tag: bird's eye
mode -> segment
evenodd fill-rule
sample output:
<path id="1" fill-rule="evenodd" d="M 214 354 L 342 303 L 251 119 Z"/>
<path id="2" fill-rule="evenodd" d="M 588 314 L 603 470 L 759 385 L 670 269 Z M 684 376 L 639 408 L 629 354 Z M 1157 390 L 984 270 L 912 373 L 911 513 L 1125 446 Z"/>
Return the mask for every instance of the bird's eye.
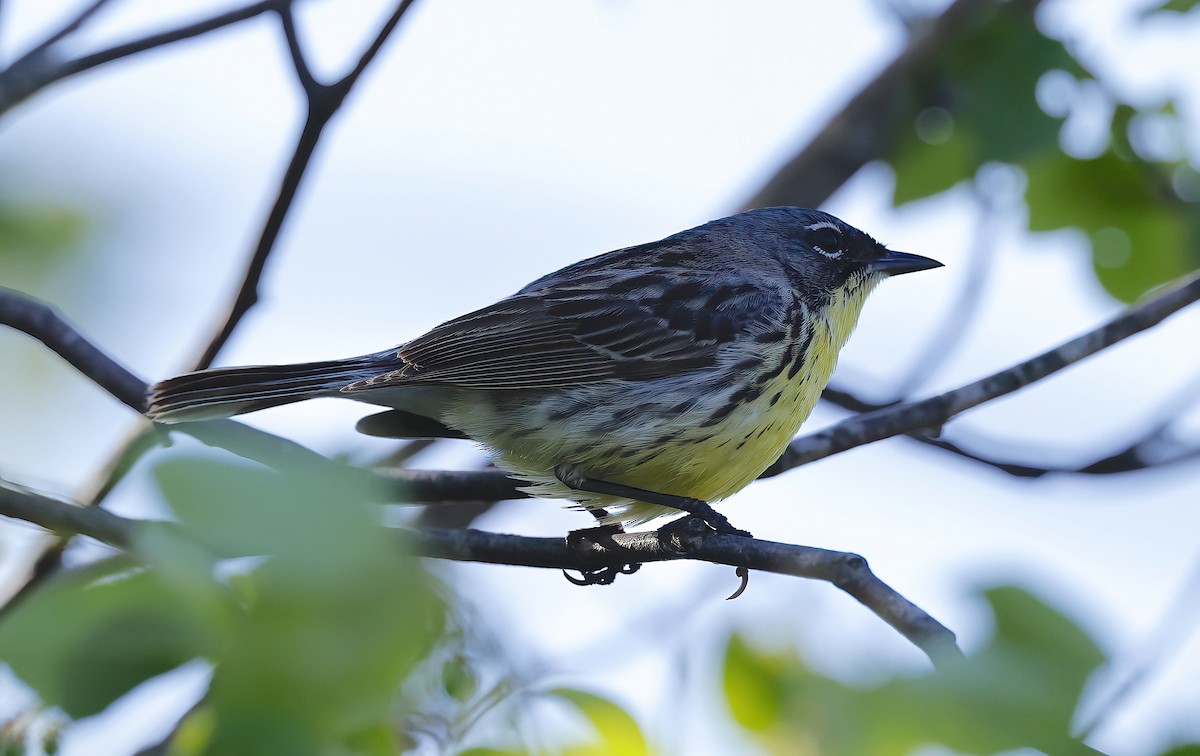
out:
<path id="1" fill-rule="evenodd" d="M 829 227 L 822 227 L 809 230 L 808 239 L 809 243 L 820 252 L 828 256 L 840 256 L 841 252 L 841 236 L 836 229 Z"/>

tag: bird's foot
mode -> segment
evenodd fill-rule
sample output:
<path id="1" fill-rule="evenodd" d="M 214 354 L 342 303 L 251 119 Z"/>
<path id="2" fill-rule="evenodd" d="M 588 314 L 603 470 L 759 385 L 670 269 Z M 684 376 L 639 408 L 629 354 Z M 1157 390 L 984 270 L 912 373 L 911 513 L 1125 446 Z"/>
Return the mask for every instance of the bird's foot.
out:
<path id="1" fill-rule="evenodd" d="M 612 539 L 613 535 L 624 532 L 620 525 L 609 524 L 569 532 L 565 540 L 570 550 L 583 554 L 589 552 L 595 544 L 609 548 L 620 548 Z M 641 563 L 630 563 L 588 570 L 579 570 L 580 577 L 573 577 L 567 570 L 563 570 L 564 577 L 573 584 L 582 586 L 593 585 L 611 585 L 619 574 L 634 574 L 641 568 Z"/>
<path id="2" fill-rule="evenodd" d="M 700 516 L 689 516 L 674 520 L 662 526 L 655 531 L 660 550 L 681 557 L 689 556 L 696 548 L 700 547 L 706 534 L 711 534 L 715 529 Z M 749 569 L 743 565 L 736 568 L 735 574 L 740 580 L 739 586 L 726 600 L 738 598 L 748 587 Z"/>
<path id="3" fill-rule="evenodd" d="M 593 570 L 579 570 L 580 577 L 573 577 L 567 570 L 563 570 L 563 576 L 571 583 L 578 586 L 601 585 L 611 585 L 619 574 L 633 574 L 641 568 L 641 563 L 632 563 L 623 565 L 606 567 Z"/>

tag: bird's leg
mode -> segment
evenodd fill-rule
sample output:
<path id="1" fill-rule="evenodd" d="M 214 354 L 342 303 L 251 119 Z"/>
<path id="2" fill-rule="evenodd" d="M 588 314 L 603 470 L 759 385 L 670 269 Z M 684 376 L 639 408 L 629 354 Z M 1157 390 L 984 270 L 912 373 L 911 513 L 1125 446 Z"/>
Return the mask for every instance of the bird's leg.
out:
<path id="1" fill-rule="evenodd" d="M 588 477 L 575 465 L 563 463 L 556 466 L 554 472 L 560 482 L 575 490 L 622 497 L 667 507 L 691 514 L 699 518 L 716 532 L 749 537 L 751 533 L 732 527 L 727 518 L 712 508 L 707 502 L 693 498 L 661 493 Z"/>

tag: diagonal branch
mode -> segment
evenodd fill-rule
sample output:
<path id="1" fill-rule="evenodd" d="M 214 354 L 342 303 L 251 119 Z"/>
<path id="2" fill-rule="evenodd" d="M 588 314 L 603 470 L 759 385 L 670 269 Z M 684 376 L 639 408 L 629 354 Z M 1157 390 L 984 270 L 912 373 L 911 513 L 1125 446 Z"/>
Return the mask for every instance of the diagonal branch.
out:
<path id="1" fill-rule="evenodd" d="M 0 515 L 33 523 L 61 535 L 83 534 L 118 548 L 124 549 L 130 546 L 137 521 L 121 517 L 99 508 L 79 506 L 48 497 L 0 480 Z"/>
<path id="2" fill-rule="evenodd" d="M 58 30 L 52 34 L 26 54 L 23 58 L 35 58 L 43 54 L 52 46 L 81 28 L 86 23 L 111 0 L 93 0 L 91 4 L 85 7 Z"/>
<path id="3" fill-rule="evenodd" d="M 154 34 L 100 51 L 65 61 L 54 61 L 46 49 L 25 55 L 0 73 L 0 115 L 47 86 L 72 76 L 111 62 L 208 33 L 255 17 L 291 0 L 263 0 L 243 7 L 218 14 L 210 18 L 163 32 Z"/>
<path id="4" fill-rule="evenodd" d="M 568 570 L 588 571 L 628 564 L 679 560 L 686 559 L 728 565 L 829 582 L 851 595 L 927 654 L 935 665 L 942 666 L 963 658 L 951 631 L 874 575 L 861 555 L 714 533 L 697 518 L 689 518 L 665 537 L 655 533 L 620 534 L 570 545 L 561 538 L 539 538 L 455 529 L 400 529 L 403 544 L 414 554 L 445 559 Z M 124 518 L 95 507 L 79 507 L 7 485 L 0 485 L 0 515 L 21 519 L 60 533 L 88 535 L 119 548 L 128 548 L 140 521 Z"/>
<path id="5" fill-rule="evenodd" d="M 97 385 L 128 406 L 140 413 L 146 410 L 146 383 L 89 342 L 50 306 L 19 292 L 0 287 L 0 323 L 30 335 L 59 355 Z"/>
<path id="6" fill-rule="evenodd" d="M 276 8 L 297 78 L 307 98 L 307 116 L 277 193 L 275 201 L 268 215 L 241 282 L 226 315 L 192 368 L 199 371 L 210 366 L 249 310 L 258 302 L 260 282 L 268 259 L 274 247 L 325 128 L 340 108 L 353 87 L 412 4 L 414 0 L 401 0 L 351 71 L 334 84 L 321 84 L 313 75 L 302 50 L 296 31 L 290 3 Z"/>

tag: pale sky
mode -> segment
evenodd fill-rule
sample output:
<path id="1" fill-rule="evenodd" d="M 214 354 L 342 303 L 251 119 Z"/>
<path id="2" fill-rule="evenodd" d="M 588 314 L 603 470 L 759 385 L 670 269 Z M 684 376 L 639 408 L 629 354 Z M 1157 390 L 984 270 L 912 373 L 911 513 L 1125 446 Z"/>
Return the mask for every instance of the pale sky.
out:
<path id="1" fill-rule="evenodd" d="M 267 272 L 262 300 L 222 356 L 222 364 L 304 361 L 364 353 L 399 343 L 578 258 L 657 238 L 730 212 L 903 45 L 901 29 L 873 2 L 686 2 L 682 0 L 419 0 L 326 137 Z M 0 194 L 81 207 L 91 218 L 86 250 L 50 278 L 29 275 L 7 283 L 59 304 L 90 338 L 147 379 L 166 377 L 190 361 L 224 308 L 269 203 L 299 121 L 299 97 L 274 19 L 263 18 L 206 40 L 114 65 L 54 87 L 6 116 L 0 131 Z M 1082 624 L 1117 662 L 1093 687 L 1105 692 L 1137 663 L 1165 609 L 1199 566 L 1200 482 L 1195 465 L 1123 476 L 1022 481 L 901 441 L 889 440 L 753 486 L 721 506 L 734 522 L 761 537 L 862 553 L 881 577 L 957 632 L 967 651 L 985 644 L 990 625 L 972 589 L 1010 581 L 1042 595 Z M 653 565 L 607 589 L 576 589 L 555 572 L 471 565 L 446 565 L 524 669 L 555 669 L 551 683 L 591 688 L 631 708 L 652 737 L 687 754 L 729 753 L 731 733 L 682 728 L 672 679 L 682 655 L 695 675 L 713 673 L 716 638 L 735 627 L 772 644 L 798 644 L 816 669 L 856 679 L 924 669 L 923 657 L 880 620 L 829 585 L 756 574 L 746 596 L 726 604 L 733 571 L 706 565 Z M 1193 308 L 1141 337 L 1011 398 L 970 413 L 949 428 L 993 440 L 1002 454 L 1033 462 L 1083 460 L 1101 453 L 1195 375 L 1200 314 Z M 948 268 L 889 282 L 874 296 L 842 360 L 841 381 L 867 390 L 903 376 L 954 300 L 976 238 L 978 209 L 963 190 L 891 211 L 889 170 L 873 165 L 856 176 L 825 208 L 895 247 L 941 259 Z M 1070 232 L 1028 236 L 1016 205 L 989 235 L 995 257 L 980 312 L 960 351 L 916 393 L 923 395 L 976 379 L 1094 327 L 1119 309 L 1095 284 L 1082 238 Z M 66 496 L 78 495 L 135 418 L 29 341 L 0 330 L 0 468 L 5 478 Z M 1135 26 L 1132 2 L 1047 2 L 1045 26 L 1064 34 L 1138 103 L 1175 95 L 1189 115 L 1200 105 L 1196 66 L 1182 65 L 1200 32 L 1196 18 Z M 1130 756 L 1153 753 L 1170 735 L 1200 737 L 1200 643 L 1193 629 L 1179 652 L 1091 742 L 1103 751 Z M 258 413 L 246 421 L 322 450 L 367 459 L 389 447 L 352 432 L 364 406 L 328 400 Z M 303 39 L 320 51 L 320 70 L 338 71 L 387 4 L 344 0 L 314 4 L 301 18 Z M 125 703 L 126 717 L 104 717 L 68 732 L 61 754 L 120 754 L 148 740 L 140 714 L 173 690 L 175 711 L 188 707 L 177 679 Z M 89 36 L 116 41 L 215 4 L 116 0 Z M 550 502 L 526 500 L 487 514 L 479 527 L 532 535 L 560 535 L 587 522 Z M 0 20 L 0 54 L 6 55 L 74 3 L 6 0 Z M 154 497 L 142 469 L 110 501 L 117 512 L 143 516 Z M 467 444 L 449 444 L 422 464 L 463 468 L 479 461 Z M 0 576 L 10 577 L 31 530 L 8 525 Z M 840 416 L 822 409 L 808 423 L 811 430 Z M 198 666 L 176 677 L 203 682 Z"/>

